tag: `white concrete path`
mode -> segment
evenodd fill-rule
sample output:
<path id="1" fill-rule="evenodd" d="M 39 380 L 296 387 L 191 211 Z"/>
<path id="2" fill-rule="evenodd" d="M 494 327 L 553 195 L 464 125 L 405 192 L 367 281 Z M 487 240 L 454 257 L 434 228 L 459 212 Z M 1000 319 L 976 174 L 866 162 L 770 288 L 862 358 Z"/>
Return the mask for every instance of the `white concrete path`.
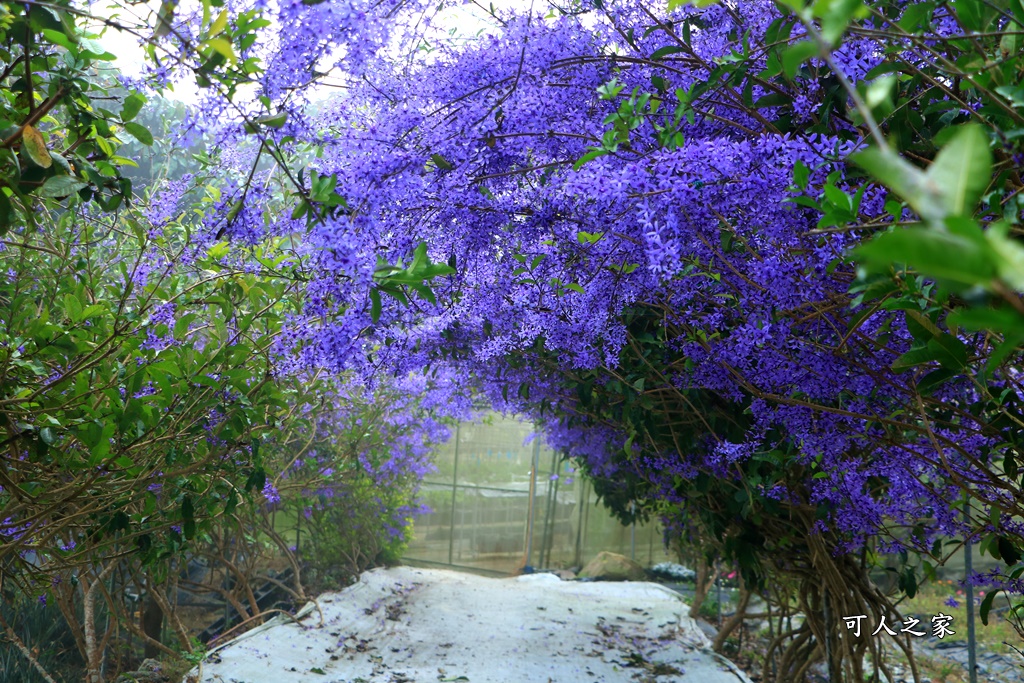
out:
<path id="1" fill-rule="evenodd" d="M 399 567 L 369 571 L 345 591 L 322 595 L 300 613 L 299 624 L 276 619 L 216 649 L 190 677 L 203 683 L 621 683 L 750 683 L 735 666 L 708 650 L 708 641 L 692 619 L 684 615 L 689 610 L 676 593 L 651 582 L 566 582 L 548 573 L 498 580 L 449 571 Z"/>

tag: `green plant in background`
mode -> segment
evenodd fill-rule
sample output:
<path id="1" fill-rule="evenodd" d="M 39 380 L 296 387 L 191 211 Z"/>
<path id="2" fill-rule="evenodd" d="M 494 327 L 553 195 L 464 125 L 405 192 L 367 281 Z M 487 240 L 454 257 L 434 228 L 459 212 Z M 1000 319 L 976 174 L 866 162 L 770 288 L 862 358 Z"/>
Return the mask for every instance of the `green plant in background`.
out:
<path id="1" fill-rule="evenodd" d="M 71 682 L 81 680 L 85 672 L 85 664 L 78 651 L 71 630 L 65 622 L 60 609 L 50 601 L 40 601 L 15 591 L 7 590 L 3 596 L 0 606 L 4 621 L 11 626 L 17 636 L 34 655 L 46 671 L 54 673 L 59 681 Z M 6 680 L 27 683 L 40 683 L 44 680 L 37 669 L 23 654 L 13 647 L 0 648 L 0 668 Z M 0 634 L 0 641 L 8 640 L 8 634 Z"/>
<path id="2" fill-rule="evenodd" d="M 318 589 L 334 589 L 348 584 L 352 577 L 373 566 L 393 564 L 399 560 L 409 540 L 413 515 L 420 507 L 419 482 L 432 467 L 426 459 L 431 447 L 447 436 L 447 420 L 440 419 L 430 410 L 419 407 L 420 396 L 405 381 L 383 381 L 371 390 L 345 390 L 332 398 L 333 408 L 322 407 L 300 447 L 268 447 L 268 468 L 281 473 L 268 482 L 265 491 L 268 505 L 254 524 L 273 538 L 281 551 L 297 554 L 296 568 L 300 566 Z"/>
<path id="3" fill-rule="evenodd" d="M 239 248 L 207 234 L 203 224 L 222 221 L 219 182 L 204 174 L 178 183 L 145 213 L 135 210 L 132 183 L 123 171 L 136 164 L 123 154 L 126 143 L 152 145 L 155 138 L 138 120 L 148 98 L 110 78 L 100 64 L 111 58 L 82 26 L 80 14 L 66 3 L 5 5 L 0 37 L 0 268 L 6 273 L 0 288 L 0 415 L 5 466 L 0 472 L 0 573 L 4 590 L 27 599 L 45 598 L 62 613 L 92 680 L 97 680 L 114 633 L 122 627 L 148 638 L 115 595 L 129 588 L 156 597 L 190 547 L 241 505 L 260 503 L 264 471 L 258 445 L 286 419 L 296 428 L 307 419 L 295 410 L 318 385 L 277 382 L 273 348 L 285 317 L 297 311 L 300 260 L 279 239 Z M 182 649 L 191 651 L 190 640 L 180 637 Z"/>
<path id="4" fill-rule="evenodd" d="M 240 521 L 262 516 L 281 473 L 315 436 L 344 473 L 339 489 L 351 489 L 353 505 L 345 510 L 364 522 L 338 528 L 361 529 L 337 549 L 359 557 L 352 570 L 397 556 L 413 502 L 416 472 L 401 474 L 427 457 L 413 425 L 398 427 L 408 395 L 393 401 L 389 441 L 374 434 L 376 416 L 366 414 L 368 446 L 328 449 L 331 426 L 320 412 L 326 395 L 355 404 L 363 386 L 340 394 L 348 378 L 282 369 L 282 358 L 301 349 L 280 339 L 286 322 L 299 328 L 308 318 L 302 298 L 316 250 L 297 250 L 296 235 L 285 231 L 252 237 L 239 231 L 277 213 L 295 186 L 310 221 L 319 221 L 345 203 L 325 178 L 315 178 L 310 194 L 285 170 L 253 188 L 253 175 L 285 160 L 282 143 L 268 134 L 284 125 L 287 115 L 246 116 L 250 137 L 237 152 L 253 154 L 252 172 L 230 174 L 202 140 L 191 150 L 177 150 L 167 134 L 168 118 L 183 118 L 183 107 L 134 89 L 108 66 L 112 58 L 85 26 L 109 23 L 60 0 L 52 3 L 0 3 L 0 271 L 0 449 L 0 586 L 22 600 L 46 599 L 62 613 L 91 681 L 100 681 L 122 629 L 154 652 L 196 658 L 195 646 L 173 607 L 182 571 L 192 558 L 238 532 L 239 545 L 266 543 L 255 528 L 241 529 Z M 207 2 L 197 41 L 183 40 L 172 60 L 231 103 L 235 90 L 259 71 L 258 58 L 238 58 L 268 23 L 253 11 L 231 14 Z M 379 264 L 374 281 L 391 297 L 432 296 L 427 281 L 452 269 L 429 261 L 423 245 L 408 264 Z M 170 56 L 159 29 L 146 48 L 155 65 Z M 222 588 L 221 596 L 247 619 L 258 608 Z M 319 494 L 295 489 L 296 510 L 318 509 Z M 156 619 L 143 627 L 124 593 L 144 596 L 143 611 Z M 320 323 L 345 312 L 341 305 L 312 315 Z M 241 594 L 251 567 L 232 566 Z M 130 157 L 141 147 L 154 148 L 140 168 Z M 152 30 L 121 21 L 118 29 L 149 34 Z M 381 541 L 382 523 L 399 531 Z M 372 488 L 394 483 L 396 489 L 379 495 Z M 3 655 L 23 653 L 14 641 Z M 245 201 L 227 198 L 240 186 Z M 327 481 L 330 477 L 312 469 L 307 475 Z M 297 571 L 294 593 L 304 596 Z M 132 194 L 145 187 L 147 201 Z"/>

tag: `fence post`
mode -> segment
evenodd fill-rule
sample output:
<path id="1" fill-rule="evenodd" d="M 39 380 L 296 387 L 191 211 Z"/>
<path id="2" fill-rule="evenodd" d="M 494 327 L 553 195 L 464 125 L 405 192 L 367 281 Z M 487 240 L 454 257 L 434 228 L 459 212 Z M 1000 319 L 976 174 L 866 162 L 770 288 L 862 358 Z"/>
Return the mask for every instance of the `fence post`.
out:
<path id="1" fill-rule="evenodd" d="M 578 513 L 577 530 L 573 566 L 578 569 L 582 567 L 582 557 L 584 533 L 584 515 L 589 499 L 589 494 L 587 488 L 587 480 L 581 476 L 576 479 L 576 484 L 578 491 Z"/>
<path id="2" fill-rule="evenodd" d="M 459 454 L 460 428 L 457 422 L 456 427 L 454 461 L 452 485 L 451 508 L 448 563 L 449 565 L 453 564 L 454 530 L 455 526 L 456 502 L 458 462 Z"/>
<path id="3" fill-rule="evenodd" d="M 634 561 L 636 560 L 636 524 L 635 501 L 630 501 L 630 511 L 632 518 L 632 523 L 630 529 L 630 559 Z"/>
<path id="4" fill-rule="evenodd" d="M 720 629 L 722 625 L 722 602 L 723 598 L 722 591 L 721 570 L 717 563 L 713 566 L 716 573 L 715 583 L 716 587 L 717 613 L 717 625 Z"/>
<path id="5" fill-rule="evenodd" d="M 967 635 L 969 683 L 977 683 L 977 673 L 976 644 L 974 588 L 970 578 L 973 573 L 972 562 L 972 545 L 970 539 L 970 514 L 969 501 L 965 500 L 964 510 L 965 520 L 968 525 L 968 530 L 965 534 L 964 545 L 965 582 L 967 615 Z"/>
<path id="6" fill-rule="evenodd" d="M 535 513 L 535 499 L 537 470 L 539 466 L 540 442 L 540 434 L 534 436 L 534 445 L 532 461 L 529 493 L 530 497 L 528 509 L 526 553 L 526 563 L 525 567 L 528 571 L 532 571 L 532 541 Z"/>
<path id="7" fill-rule="evenodd" d="M 544 529 L 538 566 L 541 568 L 548 568 L 550 564 L 550 556 L 554 530 L 552 525 L 555 508 L 555 500 L 557 495 L 558 479 L 553 479 L 549 478 L 547 486 L 547 496 L 545 512 Z M 551 476 L 557 476 L 557 453 L 552 450 Z"/>

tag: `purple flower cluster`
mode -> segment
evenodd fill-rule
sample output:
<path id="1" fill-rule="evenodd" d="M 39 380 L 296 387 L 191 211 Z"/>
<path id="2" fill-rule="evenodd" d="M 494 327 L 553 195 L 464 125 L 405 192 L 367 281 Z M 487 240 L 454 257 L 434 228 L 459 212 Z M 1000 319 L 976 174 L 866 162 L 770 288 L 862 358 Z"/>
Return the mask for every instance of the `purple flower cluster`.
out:
<path id="1" fill-rule="evenodd" d="M 266 100 L 236 103 L 252 117 L 269 110 L 288 112 L 287 123 L 265 135 L 304 156 L 304 178 L 332 178 L 348 209 L 325 211 L 307 222 L 281 212 L 272 173 L 255 164 L 256 146 L 242 144 L 240 120 L 209 97 L 189 122 L 221 144 L 225 180 L 202 217 L 201 245 L 221 236 L 249 246 L 269 236 L 304 234 L 294 253 L 305 284 L 305 307 L 291 315 L 274 348 L 280 376 L 323 370 L 354 381 L 327 401 L 337 407 L 318 418 L 318 435 L 356 418 L 345 410 L 391 377 L 421 401 L 417 407 L 396 398 L 375 424 L 386 443 L 356 450 L 357 468 L 383 490 L 429 472 L 428 443 L 444 437 L 440 421 L 420 420 L 419 408 L 467 413 L 469 389 L 485 396 L 493 407 L 542 420 L 547 442 L 585 462 L 590 473 L 612 480 L 626 468 L 680 510 L 674 529 L 686 524 L 678 482 L 704 474 L 727 480 L 758 459 L 784 452 L 791 467 L 814 472 L 805 481 L 760 481 L 753 486 L 766 499 L 823 510 L 817 529 L 828 528 L 848 551 L 882 529 L 931 520 L 924 537 L 882 539 L 893 550 L 963 529 L 950 505 L 949 468 L 972 480 L 972 455 L 997 446 L 970 417 L 942 423 L 929 434 L 912 420 L 892 429 L 885 416 L 907 414 L 907 395 L 891 363 L 913 343 L 899 312 L 875 311 L 853 324 L 848 288 L 856 276 L 845 258 L 857 232 L 815 233 L 821 214 L 800 203 L 804 190 L 793 186 L 794 168 L 808 168 L 807 195 L 853 196 L 843 160 L 861 141 L 851 122 L 821 113 L 831 93 L 823 60 L 814 58 L 791 78 L 738 79 L 724 67 L 744 59 L 747 74 L 771 73 L 768 29 L 782 14 L 769 0 L 658 10 L 632 0 L 586 14 L 502 12 L 500 23 L 471 41 L 437 41 L 420 57 L 396 61 L 390 48 L 407 44 L 426 4 L 352 0 L 307 4 L 296 0 L 277 4 L 228 2 L 229 10 L 276 11 L 281 29 L 245 50 L 264 61 L 258 91 Z M 586 419 L 586 399 L 568 379 L 591 372 L 597 394 L 629 373 L 628 356 L 646 334 L 661 342 L 657 391 L 682 405 L 696 393 L 738 408 L 744 428 L 726 436 L 712 428 L 683 446 L 634 442 L 624 455 L 625 431 L 611 423 Z M 378 261 L 407 264 L 419 243 L 426 242 L 430 261 L 456 263 L 457 275 L 435 279 L 409 302 L 384 294 L 377 313 L 367 293 Z M 832 57 L 853 82 L 864 80 L 891 47 L 861 36 L 841 44 Z M 347 474 L 337 465 L 309 455 L 281 480 L 314 471 L 324 485 L 308 490 L 328 502 L 348 493 L 333 483 Z M 335 68 L 346 94 L 304 109 L 316 79 Z M 173 216 L 186 183 L 165 189 L 152 208 L 155 226 Z M 862 215 L 882 215 L 884 194 L 871 188 L 856 198 Z M 653 97 L 623 130 L 612 130 L 636 92 Z M 968 398 L 969 387 L 950 383 L 940 396 L 954 406 Z M 583 165 L 575 163 L 596 148 L 604 152 Z"/>
<path id="2" fill-rule="evenodd" d="M 714 103 L 697 101 L 681 125 L 682 144 L 659 144 L 655 126 L 670 123 L 679 93 L 701 86 L 745 34 L 755 44 L 779 15 L 774 3 L 757 2 L 675 10 L 673 19 L 697 22 L 685 55 L 666 68 L 647 59 L 670 40 L 634 2 L 587 18 L 506 16 L 501 27 L 470 44 L 440 44 L 427 60 L 412 64 L 356 60 L 348 96 L 324 106 L 309 124 L 323 140 L 313 168 L 321 176 L 334 176 L 355 213 L 312 226 L 308 242 L 315 265 L 305 317 L 297 318 L 279 350 L 299 366 L 376 373 L 383 367 L 400 376 L 429 368 L 484 393 L 495 407 L 545 419 L 549 444 L 567 448 L 599 476 L 614 477 L 624 434 L 577 418 L 579 397 L 566 394 L 560 371 L 616 372 L 633 335 L 623 315 L 631 310 L 659 311 L 666 348 L 675 353 L 663 378 L 666 390 L 707 392 L 747 408 L 751 421 L 744 435 L 726 441 L 712 432 L 688 452 L 638 452 L 631 466 L 663 496 L 672 498 L 675 480 L 706 472 L 724 478 L 755 456 L 780 447 L 796 453 L 795 462 L 824 473 L 792 491 L 782 482 L 761 485 L 764 495 L 783 501 L 799 494 L 804 503 L 832 511 L 825 525 L 854 546 L 886 524 L 936 518 L 932 533 L 954 533 L 960 526 L 943 504 L 950 491 L 930 483 L 940 479 L 934 447 L 923 434 L 882 450 L 887 434 L 862 416 L 891 413 L 904 403 L 900 380 L 888 367 L 912 342 L 906 332 L 882 330 L 891 316 L 868 316 L 848 335 L 850 269 L 842 261 L 856 234 L 813 235 L 819 216 L 793 202 L 792 173 L 799 163 L 809 168 L 812 193 L 829 182 L 843 192 L 843 159 L 854 148 L 848 124 L 836 121 L 828 134 L 781 133 L 766 121 L 789 111 L 799 121 L 812 121 L 822 96 L 820 85 L 802 72 L 793 84 L 773 83 L 791 102 L 752 113 L 739 89 L 724 87 Z M 391 263 L 407 258 L 419 241 L 427 241 L 432 261 L 456 261 L 459 275 L 431 282 L 437 303 L 418 299 L 409 306 L 386 297 L 375 325 L 360 294 L 378 256 Z M 647 115 L 629 130 L 629 143 L 574 170 L 573 163 L 598 144 L 627 93 L 660 82 L 661 112 Z M 414 448 L 385 457 L 362 452 L 359 464 L 381 487 L 421 467 Z M 845 43 L 835 57 L 854 81 L 882 60 L 882 46 L 863 40 Z M 304 27 L 325 12 L 342 23 L 361 20 L 356 9 L 326 4 L 282 6 L 283 20 Z M 291 76 L 267 81 L 269 93 L 293 86 L 326 52 L 292 45 L 279 59 L 292 65 Z M 868 215 L 881 212 L 882 193 L 868 190 L 858 207 Z M 950 425 L 942 438 L 964 444 L 975 428 Z M 605 101 L 597 92 L 614 78 L 623 88 L 619 97 Z M 622 50 L 639 60 L 625 69 L 615 52 Z M 329 45 L 335 28 L 316 28 Z M 888 341 L 881 349 L 872 340 L 885 331 Z M 757 84 L 753 99 L 770 92 Z"/>

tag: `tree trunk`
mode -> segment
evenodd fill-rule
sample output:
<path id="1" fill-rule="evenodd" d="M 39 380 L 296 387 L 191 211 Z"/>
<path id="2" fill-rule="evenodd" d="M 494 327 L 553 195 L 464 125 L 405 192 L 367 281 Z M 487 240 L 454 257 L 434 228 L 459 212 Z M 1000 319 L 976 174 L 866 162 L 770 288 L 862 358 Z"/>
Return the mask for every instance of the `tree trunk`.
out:
<path id="1" fill-rule="evenodd" d="M 724 622 L 721 627 L 712 644 L 712 649 L 716 652 L 720 653 L 726 640 L 736 628 L 742 625 L 746 615 L 746 610 L 752 593 L 747 588 L 741 575 L 739 579 L 740 587 L 740 595 L 735 613 Z"/>
<path id="2" fill-rule="evenodd" d="M 690 606 L 689 617 L 696 619 L 699 615 L 701 607 L 716 579 L 716 570 L 714 564 L 709 562 L 703 555 L 698 555 L 695 584 L 695 592 Z"/>
<path id="3" fill-rule="evenodd" d="M 144 609 L 141 615 L 141 629 L 146 636 L 157 642 L 162 642 L 161 638 L 163 621 L 163 612 L 158 602 L 149 594 L 146 600 Z M 145 640 L 144 654 L 145 658 L 150 658 L 155 659 L 160 657 L 162 651 L 154 644 Z"/>
<path id="4" fill-rule="evenodd" d="M 111 560 L 108 564 L 86 588 L 86 582 L 82 582 L 83 590 L 83 602 L 84 614 L 83 627 L 86 649 L 87 679 L 90 683 L 103 683 L 103 668 L 105 652 L 105 638 L 102 642 L 97 639 L 95 618 L 96 598 L 97 590 L 117 565 L 118 560 Z"/>

